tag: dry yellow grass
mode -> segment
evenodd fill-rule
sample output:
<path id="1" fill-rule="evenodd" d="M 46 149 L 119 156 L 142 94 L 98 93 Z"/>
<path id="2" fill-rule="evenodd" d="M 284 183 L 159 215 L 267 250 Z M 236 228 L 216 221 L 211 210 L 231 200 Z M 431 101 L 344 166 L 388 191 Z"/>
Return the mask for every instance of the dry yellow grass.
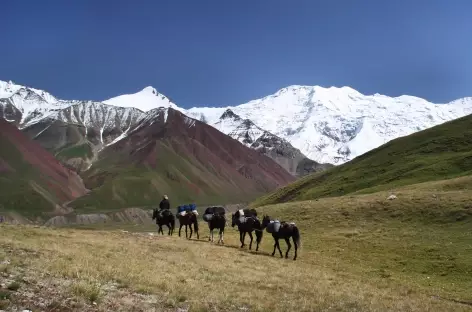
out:
<path id="1" fill-rule="evenodd" d="M 468 306 L 432 298 L 411 287 L 387 280 L 375 279 L 360 279 L 355 275 L 316 265 L 316 259 L 303 259 L 295 261 L 269 257 L 266 252 L 254 253 L 231 247 L 238 245 L 236 231 L 228 228 L 226 238 L 226 246 L 218 246 L 202 241 L 188 241 L 183 238 L 162 236 L 152 236 L 146 233 L 125 233 L 121 231 L 93 231 L 70 229 L 57 229 L 2 225 L 0 229 L 0 260 L 3 279 L 20 281 L 21 286 L 17 291 L 10 293 L 10 300 L 4 300 L 2 304 L 39 311 L 174 311 L 178 309 L 192 311 L 470 311 Z M 265 234 L 263 251 L 269 250 L 273 239 Z M 202 227 L 202 234 L 206 232 L 206 227 Z"/>
<path id="2" fill-rule="evenodd" d="M 295 221 L 301 230 L 302 248 L 297 261 L 269 257 L 274 243 L 271 235 L 265 233 L 259 253 L 239 249 L 239 234 L 229 226 L 225 235 L 225 247 L 207 243 L 208 227 L 204 222 L 200 226 L 201 242 L 184 238 L 126 232 L 116 229 L 107 230 L 59 229 L 25 226 L 0 225 L 0 309 L 28 308 L 36 311 L 472 311 L 472 305 L 456 301 L 470 302 L 472 285 L 472 235 L 470 231 L 472 220 L 472 177 L 414 185 L 394 190 L 398 198 L 392 201 L 386 200 L 389 192 L 306 201 L 258 208 L 260 215 L 266 213 L 284 220 Z M 282 241 L 282 252 L 286 248 Z"/>

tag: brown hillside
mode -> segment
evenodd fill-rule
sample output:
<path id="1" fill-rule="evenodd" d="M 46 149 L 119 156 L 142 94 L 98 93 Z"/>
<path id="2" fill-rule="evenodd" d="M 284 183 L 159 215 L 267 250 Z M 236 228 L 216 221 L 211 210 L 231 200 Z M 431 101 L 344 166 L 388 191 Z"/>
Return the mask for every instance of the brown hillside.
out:
<path id="1" fill-rule="evenodd" d="M 249 148 L 205 123 L 192 119 L 173 109 L 157 109 L 148 118 L 140 123 L 127 137 L 108 147 L 100 153 L 100 158 L 85 175 L 87 182 L 97 191 L 81 201 L 80 206 L 93 206 L 97 209 L 102 209 L 106 198 L 114 198 L 123 206 L 138 205 L 156 202 L 163 193 L 172 194 L 175 201 L 186 200 L 208 203 L 215 201 L 245 201 L 292 182 L 295 178 L 273 160 L 257 151 Z M 129 193 L 134 193 L 134 199 L 129 197 Z M 99 197 L 101 202 L 95 202 Z"/>
<path id="2" fill-rule="evenodd" d="M 0 205 L 7 210 L 21 210 L 21 206 L 25 203 L 40 206 L 40 203 L 35 200 L 38 195 L 49 202 L 51 210 L 58 204 L 63 202 L 72 200 L 85 194 L 86 190 L 80 177 L 73 171 L 63 165 L 59 161 L 36 142 L 31 140 L 23 133 L 13 125 L 0 118 L 0 140 L 1 144 L 0 159 L 0 181 L 3 189 L 0 193 L 1 197 Z"/>

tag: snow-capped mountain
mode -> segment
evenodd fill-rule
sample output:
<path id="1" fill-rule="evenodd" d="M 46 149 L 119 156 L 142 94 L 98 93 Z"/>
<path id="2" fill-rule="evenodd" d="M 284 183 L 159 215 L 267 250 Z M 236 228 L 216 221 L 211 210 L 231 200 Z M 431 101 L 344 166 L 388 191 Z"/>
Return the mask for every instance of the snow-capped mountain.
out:
<path id="1" fill-rule="evenodd" d="M 249 119 L 260 128 L 286 140 L 308 157 L 320 163 L 340 164 L 350 160 L 395 138 L 407 135 L 472 113 L 472 98 L 464 98 L 445 104 L 434 104 L 420 98 L 411 96 L 390 97 L 378 94 L 372 95 L 364 95 L 349 87 L 335 88 L 337 87 L 324 88 L 316 86 L 292 86 L 282 89 L 272 95 L 237 106 L 216 108 L 199 107 L 188 110 L 187 114 L 196 118 L 201 118 L 225 132 L 226 126 L 221 116 L 229 109 L 243 119 Z"/>
<path id="2" fill-rule="evenodd" d="M 216 122 L 211 125 L 220 131 L 239 141 L 243 144 L 249 147 L 260 151 L 273 159 L 293 175 L 298 176 L 302 176 L 306 174 L 327 169 L 331 165 L 327 164 L 320 164 L 309 159 L 301 153 L 299 149 L 294 148 L 288 141 L 273 134 L 259 127 L 250 120 L 241 118 L 240 116 L 234 113 L 231 109 L 227 109 Z"/>
<path id="3" fill-rule="evenodd" d="M 136 108 L 144 112 L 161 107 L 165 107 L 166 108 L 170 107 L 178 110 L 182 110 L 168 98 L 164 95 L 159 93 L 154 87 L 148 86 L 139 92 L 132 94 L 126 94 L 122 95 L 103 101 L 104 104 L 120 107 L 131 107 Z"/>
<path id="4" fill-rule="evenodd" d="M 1 82 L 0 88 L 0 116 L 14 123 L 31 137 L 40 142 L 46 148 L 59 154 L 72 146 L 81 146 L 85 144 L 91 149 L 91 156 L 78 158 L 68 159 L 68 163 L 81 170 L 89 168 L 99 152 L 105 147 L 125 138 L 132 131 L 136 131 L 144 125 L 151 125 L 162 112 L 166 113 L 167 109 L 172 108 L 186 114 L 186 110 L 179 107 L 152 87 L 147 87 L 137 93 L 122 95 L 102 102 L 84 101 L 70 101 L 57 99 L 47 92 L 15 84 L 11 82 Z M 236 115 L 225 118 L 213 126 L 228 135 L 249 147 L 254 148 L 271 157 L 293 175 L 300 175 L 324 169 L 327 165 L 320 165 L 307 158 L 298 150 L 292 147 L 290 143 L 256 126 L 249 120 L 240 121 Z M 193 118 L 189 118 L 189 123 L 195 122 Z M 228 124 L 222 127 L 223 122 Z M 232 117 L 233 123 L 229 124 Z"/>
<path id="5" fill-rule="evenodd" d="M 464 98 L 445 104 L 433 104 L 423 99 L 411 96 L 390 97 L 378 94 L 372 95 L 364 95 L 354 89 L 347 87 L 292 86 L 284 88 L 269 96 L 232 107 L 196 107 L 187 110 L 179 107 L 168 98 L 158 92 L 152 87 L 147 87 L 137 93 L 121 95 L 102 102 L 72 101 L 61 100 L 44 91 L 0 81 L 0 117 L 16 123 L 19 128 L 30 131 L 35 128 L 35 136 L 40 136 L 42 131 L 48 132 L 46 127 L 59 121 L 69 126 L 74 125 L 83 136 L 83 139 L 92 142 L 98 150 L 123 138 L 144 118 L 151 120 L 150 114 L 160 107 L 170 107 L 198 120 L 203 121 L 244 144 L 253 148 L 259 149 L 274 159 L 292 173 L 298 172 L 296 162 L 288 161 L 288 157 L 304 159 L 306 157 L 319 163 L 341 164 L 354 158 L 397 137 L 404 136 L 472 113 L 472 98 Z M 301 160 L 305 169 L 307 163 Z M 283 160 L 277 157 L 283 154 Z"/>

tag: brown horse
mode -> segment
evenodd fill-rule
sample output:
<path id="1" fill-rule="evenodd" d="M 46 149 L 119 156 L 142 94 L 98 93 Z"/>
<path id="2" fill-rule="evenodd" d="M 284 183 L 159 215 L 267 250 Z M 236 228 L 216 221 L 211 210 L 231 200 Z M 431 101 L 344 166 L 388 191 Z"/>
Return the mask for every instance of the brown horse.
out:
<path id="1" fill-rule="evenodd" d="M 287 244 L 288 248 L 285 255 L 285 258 L 288 258 L 288 254 L 291 248 L 290 237 L 292 237 L 294 243 L 295 253 L 293 260 L 296 260 L 297 256 L 297 250 L 301 243 L 299 230 L 294 223 L 280 222 L 280 229 L 276 232 L 269 232 L 268 226 L 271 222 L 270 216 L 264 216 L 262 223 L 262 228 L 267 230 L 270 234 L 271 233 L 275 241 L 274 248 L 272 255 L 273 257 L 275 253 L 277 247 L 281 257 L 283 257 L 282 252 L 280 248 L 279 241 L 281 238 L 285 240 Z"/>
<path id="2" fill-rule="evenodd" d="M 192 226 L 193 225 L 195 231 L 197 236 L 197 239 L 199 239 L 199 231 L 198 233 L 199 228 L 198 224 L 197 215 L 191 212 L 187 212 L 184 216 L 178 214 L 177 218 L 178 218 L 180 226 L 179 227 L 179 237 L 181 236 L 181 232 L 182 226 L 186 225 L 185 226 L 185 230 L 186 236 L 187 239 L 191 239 L 193 233 Z M 190 228 L 190 237 L 188 237 L 187 226 Z"/>

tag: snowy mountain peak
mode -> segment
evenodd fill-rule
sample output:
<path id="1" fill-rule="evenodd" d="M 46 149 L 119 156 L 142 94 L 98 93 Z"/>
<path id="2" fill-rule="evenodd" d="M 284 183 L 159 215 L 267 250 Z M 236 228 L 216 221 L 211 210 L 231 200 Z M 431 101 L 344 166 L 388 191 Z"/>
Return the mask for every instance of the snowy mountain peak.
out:
<path id="1" fill-rule="evenodd" d="M 220 116 L 220 120 L 225 119 L 229 119 L 240 120 L 241 118 L 230 109 L 228 109 Z"/>
<path id="2" fill-rule="evenodd" d="M 136 93 L 132 94 L 126 94 L 122 95 L 103 101 L 103 103 L 114 106 L 123 107 L 133 107 L 145 112 L 149 111 L 156 108 L 163 107 L 170 107 L 175 109 L 179 109 L 175 104 L 171 102 L 169 98 L 164 95 L 160 93 L 152 86 L 149 86 Z"/>
<path id="3" fill-rule="evenodd" d="M 159 94 L 155 88 L 151 86 L 148 86 L 144 88 L 141 92 L 142 93 L 150 93 L 154 95 L 158 96 Z"/>

